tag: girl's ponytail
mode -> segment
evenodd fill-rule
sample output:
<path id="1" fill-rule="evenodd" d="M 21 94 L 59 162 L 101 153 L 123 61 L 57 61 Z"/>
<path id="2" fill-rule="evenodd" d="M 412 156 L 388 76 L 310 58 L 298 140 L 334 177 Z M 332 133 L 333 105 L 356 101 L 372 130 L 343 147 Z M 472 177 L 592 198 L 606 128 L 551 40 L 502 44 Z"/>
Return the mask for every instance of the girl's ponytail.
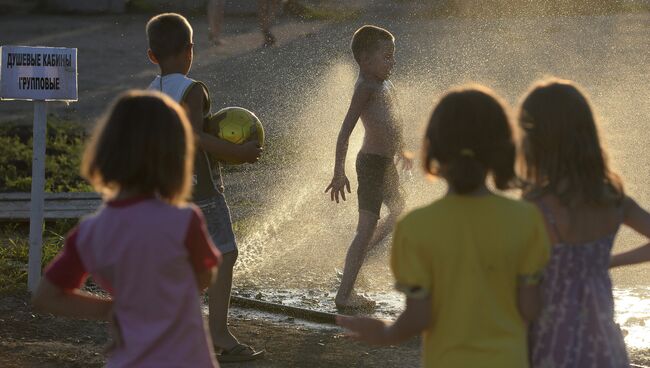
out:
<path id="1" fill-rule="evenodd" d="M 484 165 L 476 159 L 473 151 L 468 148 L 463 148 L 460 152 L 458 157 L 450 162 L 447 172 L 446 177 L 454 191 L 459 194 L 464 194 L 472 192 L 479 188 L 484 182 L 486 175 L 486 170 Z"/>

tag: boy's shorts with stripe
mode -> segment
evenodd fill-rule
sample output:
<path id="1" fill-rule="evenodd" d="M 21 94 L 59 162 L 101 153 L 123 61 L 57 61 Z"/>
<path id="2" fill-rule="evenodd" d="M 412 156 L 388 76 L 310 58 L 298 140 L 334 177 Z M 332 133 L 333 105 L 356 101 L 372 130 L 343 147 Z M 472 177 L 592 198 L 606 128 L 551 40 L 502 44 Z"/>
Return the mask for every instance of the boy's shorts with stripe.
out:
<path id="1" fill-rule="evenodd" d="M 237 246 L 235 237 L 232 226 L 231 214 L 223 193 L 218 192 L 211 198 L 194 202 L 200 208 L 204 215 L 209 233 L 216 246 L 222 254 L 225 254 L 237 250 Z"/>

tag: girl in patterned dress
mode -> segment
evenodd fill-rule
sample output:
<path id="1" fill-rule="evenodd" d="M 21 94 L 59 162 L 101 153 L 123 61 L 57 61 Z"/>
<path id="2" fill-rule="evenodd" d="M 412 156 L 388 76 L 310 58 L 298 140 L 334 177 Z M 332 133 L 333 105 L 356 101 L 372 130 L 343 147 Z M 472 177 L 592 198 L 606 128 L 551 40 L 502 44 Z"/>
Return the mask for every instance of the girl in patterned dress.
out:
<path id="1" fill-rule="evenodd" d="M 522 147 L 524 159 L 522 174 L 526 184 L 524 194 L 527 199 L 538 205 L 544 215 L 552 245 L 551 259 L 546 269 L 542 283 L 543 308 L 539 319 L 532 324 L 530 334 L 532 367 L 540 368 L 545 367 L 629 367 L 629 362 L 622 334 L 614 319 L 614 305 L 611 280 L 608 271 L 610 267 L 650 260 L 650 249 L 648 245 L 610 259 L 613 242 L 622 223 L 645 236 L 650 236 L 650 214 L 624 194 L 622 182 L 608 166 L 606 154 L 599 140 L 598 130 L 587 98 L 573 82 L 559 79 L 537 81 L 523 100 L 518 118 L 522 132 Z"/>

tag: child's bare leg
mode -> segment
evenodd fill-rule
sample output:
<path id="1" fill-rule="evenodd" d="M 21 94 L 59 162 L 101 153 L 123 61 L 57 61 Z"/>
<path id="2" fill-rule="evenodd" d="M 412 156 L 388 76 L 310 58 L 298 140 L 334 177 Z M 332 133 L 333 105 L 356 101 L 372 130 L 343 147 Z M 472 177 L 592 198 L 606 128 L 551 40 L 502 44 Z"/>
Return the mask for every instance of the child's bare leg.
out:
<path id="1" fill-rule="evenodd" d="M 210 35 L 210 39 L 216 44 L 221 44 L 222 42 L 221 37 L 221 30 L 223 22 L 224 16 L 224 4 L 225 0 L 208 0 L 207 9 L 207 13 Z"/>
<path id="2" fill-rule="evenodd" d="M 341 283 L 335 299 L 335 302 L 338 307 L 361 307 L 371 305 L 372 301 L 368 300 L 357 294 L 353 293 L 354 285 L 368 250 L 368 246 L 375 232 L 377 224 L 377 219 L 375 214 L 361 210 L 359 213 L 359 220 L 355 237 L 348 250 L 346 257 Z"/>
<path id="3" fill-rule="evenodd" d="M 275 0 L 258 0 L 258 21 L 260 29 L 264 36 L 264 46 L 272 46 L 275 42 L 275 36 L 271 32 L 271 26 L 279 1 Z"/>
<path id="4" fill-rule="evenodd" d="M 223 254 L 223 263 L 219 266 L 216 281 L 208 288 L 209 322 L 210 331 L 213 343 L 217 347 L 226 350 L 230 349 L 239 343 L 237 339 L 233 336 L 228 327 L 228 314 L 232 284 L 233 270 L 235 262 L 238 254 L 237 250 Z"/>
<path id="5" fill-rule="evenodd" d="M 393 229 L 398 216 L 398 214 L 391 214 L 387 216 L 383 219 L 379 221 L 379 223 L 371 240 L 368 249 L 369 251 L 373 249 L 378 245 L 390 234 Z"/>
<path id="6" fill-rule="evenodd" d="M 380 221 L 376 229 L 372 238 L 368 249 L 371 250 L 373 249 L 390 234 L 393 230 L 398 217 L 400 216 L 404 209 L 405 205 L 404 199 L 400 196 L 395 202 L 388 205 L 389 215 Z"/>

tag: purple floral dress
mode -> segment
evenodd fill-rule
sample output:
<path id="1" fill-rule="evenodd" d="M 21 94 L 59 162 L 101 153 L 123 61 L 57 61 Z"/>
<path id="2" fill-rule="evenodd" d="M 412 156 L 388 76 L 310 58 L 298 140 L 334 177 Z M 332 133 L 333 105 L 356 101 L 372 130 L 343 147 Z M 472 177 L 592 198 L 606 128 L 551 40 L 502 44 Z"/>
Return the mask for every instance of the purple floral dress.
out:
<path id="1" fill-rule="evenodd" d="M 553 245 L 551 257 L 544 274 L 542 285 L 543 308 L 540 317 L 532 326 L 530 333 L 532 368 L 577 368 L 588 367 L 593 368 L 606 367 L 610 368 L 629 367 L 629 361 L 620 328 L 614 321 L 614 305 L 611 281 L 608 270 L 611 250 L 617 231 L 599 240 L 581 244 L 567 244 L 562 242 L 552 215 L 544 206 L 540 207 L 560 243 Z"/>

